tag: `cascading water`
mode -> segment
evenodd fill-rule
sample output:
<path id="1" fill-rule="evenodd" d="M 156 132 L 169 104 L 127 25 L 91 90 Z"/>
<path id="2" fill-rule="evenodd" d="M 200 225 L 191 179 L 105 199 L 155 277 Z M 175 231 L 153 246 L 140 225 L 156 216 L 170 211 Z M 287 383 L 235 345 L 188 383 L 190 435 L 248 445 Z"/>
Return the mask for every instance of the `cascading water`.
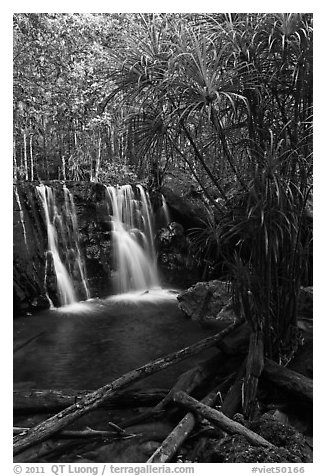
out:
<path id="1" fill-rule="evenodd" d="M 61 259 L 59 252 L 58 239 L 56 225 L 61 222 L 61 218 L 58 212 L 55 199 L 55 195 L 51 188 L 42 184 L 36 187 L 42 202 L 45 215 L 47 229 L 48 243 L 48 248 L 47 259 L 49 254 L 52 256 L 54 269 L 57 280 L 57 287 L 60 303 L 62 305 L 71 304 L 77 301 L 71 280 L 67 270 Z M 45 272 L 47 273 L 48 265 L 46 262 Z"/>
<path id="2" fill-rule="evenodd" d="M 161 195 L 162 203 L 162 207 L 163 215 L 166 227 L 167 226 L 168 226 L 172 220 L 171 219 L 170 213 L 167 205 L 166 200 L 163 194 Z"/>
<path id="3" fill-rule="evenodd" d="M 49 187 L 42 184 L 36 187 L 43 206 L 47 228 L 48 244 L 47 258 L 45 268 L 45 285 L 47 282 L 47 275 L 49 267 L 48 256 L 52 257 L 53 266 L 57 282 L 57 289 L 60 305 L 65 305 L 77 302 L 77 299 L 73 284 L 72 276 L 82 282 L 86 298 L 89 298 L 89 293 L 78 242 L 78 231 L 76 215 L 74 204 L 72 196 L 66 187 L 63 187 L 64 195 L 64 204 L 60 214 L 56 201 L 55 191 Z M 52 303 L 48 295 L 50 303 Z"/>
<path id="4" fill-rule="evenodd" d="M 68 230 L 70 224 L 70 233 L 67 234 L 67 248 L 73 256 L 74 259 L 70 260 L 69 262 L 71 274 L 74 273 L 74 269 L 71 269 L 71 265 L 75 265 L 77 269 L 77 274 L 79 274 L 80 278 L 86 298 L 89 299 L 90 297 L 90 293 L 87 284 L 86 273 L 79 246 L 78 229 L 77 216 L 74 202 L 73 197 L 68 188 L 64 185 L 63 189 L 65 198 L 65 208 L 67 220 L 66 223 L 66 227 L 68 224 Z M 64 232 L 62 236 L 65 236 Z"/>
<path id="5" fill-rule="evenodd" d="M 107 186 L 108 204 L 109 212 L 111 216 L 115 266 L 117 271 L 116 284 L 116 292 L 123 293 L 133 290 L 147 290 L 159 285 L 154 243 L 153 226 L 153 216 L 151 204 L 147 193 L 141 185 L 137 185 L 135 190 L 129 185 L 115 187 Z"/>

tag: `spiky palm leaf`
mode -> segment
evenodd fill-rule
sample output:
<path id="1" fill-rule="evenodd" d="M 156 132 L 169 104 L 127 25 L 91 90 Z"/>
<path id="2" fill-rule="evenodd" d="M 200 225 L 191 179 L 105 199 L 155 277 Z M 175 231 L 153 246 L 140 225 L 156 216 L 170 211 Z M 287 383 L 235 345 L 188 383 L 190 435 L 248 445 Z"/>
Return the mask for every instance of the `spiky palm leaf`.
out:
<path id="1" fill-rule="evenodd" d="M 222 198 L 227 199 L 227 184 L 233 183 L 233 189 L 238 191 L 237 203 L 226 200 L 228 211 L 220 224 L 208 220 L 205 230 L 197 230 L 196 245 L 210 255 L 217 243 L 224 244 L 224 250 L 233 247 L 239 264 L 241 256 L 247 258 L 240 268 L 249 267 L 243 284 L 237 288 L 236 273 L 233 277 L 239 298 L 250 290 L 253 302 L 247 301 L 257 326 L 263 325 L 266 333 L 266 352 L 278 359 L 290 338 L 286 335 L 289 328 L 295 324 L 295 309 L 298 289 L 305 259 L 303 220 L 305 197 L 311 183 L 311 109 L 312 103 L 311 80 L 312 26 L 311 16 L 303 14 L 213 14 L 178 17 L 175 22 L 173 16 L 145 16 L 144 21 L 137 23 L 134 36 L 129 38 L 124 56 L 116 59 L 116 67 L 112 75 L 116 88 L 111 95 L 119 94 L 124 104 L 128 106 L 139 156 L 157 161 L 168 157 L 170 147 L 189 166 L 199 183 L 203 184 L 202 175 L 209 179 Z M 212 197 L 208 197 L 214 208 L 219 209 Z M 232 264 L 232 256 L 227 252 L 225 258 Z"/>

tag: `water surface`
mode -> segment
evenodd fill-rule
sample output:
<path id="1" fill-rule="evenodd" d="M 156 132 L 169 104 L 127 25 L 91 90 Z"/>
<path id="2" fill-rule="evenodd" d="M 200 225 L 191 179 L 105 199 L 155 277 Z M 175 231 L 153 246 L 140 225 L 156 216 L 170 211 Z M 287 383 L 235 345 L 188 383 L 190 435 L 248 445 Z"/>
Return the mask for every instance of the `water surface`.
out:
<path id="1" fill-rule="evenodd" d="M 177 306 L 176 294 L 166 291 L 154 290 L 149 292 L 115 296 L 104 300 L 94 299 L 14 320 L 14 368 L 14 385 L 25 388 L 60 388 L 93 389 L 106 384 L 125 373 L 165 354 L 180 349 L 212 334 L 211 330 L 204 329 L 184 316 Z M 137 383 L 137 387 L 167 387 L 173 384 L 178 375 L 212 352 L 208 352 L 184 361 Z"/>

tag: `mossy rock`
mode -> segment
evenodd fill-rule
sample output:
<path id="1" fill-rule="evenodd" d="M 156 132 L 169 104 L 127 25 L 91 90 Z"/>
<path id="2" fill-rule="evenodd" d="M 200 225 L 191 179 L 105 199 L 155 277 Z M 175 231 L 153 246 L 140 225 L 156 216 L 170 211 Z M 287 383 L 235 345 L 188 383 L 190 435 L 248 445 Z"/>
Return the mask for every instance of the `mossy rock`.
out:
<path id="1" fill-rule="evenodd" d="M 251 445 L 244 436 L 236 435 L 228 435 L 221 440 L 211 439 L 205 449 L 204 462 L 235 463 L 297 463 L 312 462 L 311 452 L 307 451 L 307 446 L 304 436 L 293 428 L 280 422 L 268 413 L 263 415 L 260 419 L 250 422 L 246 422 L 241 415 L 236 415 L 234 419 L 271 442 L 277 448 L 265 448 Z"/>

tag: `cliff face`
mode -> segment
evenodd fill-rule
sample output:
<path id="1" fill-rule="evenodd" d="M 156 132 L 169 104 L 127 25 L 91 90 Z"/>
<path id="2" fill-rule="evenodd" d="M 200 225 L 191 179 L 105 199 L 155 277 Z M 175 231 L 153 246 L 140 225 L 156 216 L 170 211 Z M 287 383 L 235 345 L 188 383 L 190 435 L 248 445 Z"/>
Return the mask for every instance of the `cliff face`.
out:
<path id="1" fill-rule="evenodd" d="M 35 192 L 35 187 L 28 184 L 14 185 L 13 210 L 13 285 L 14 313 L 18 314 L 33 308 L 40 308 L 48 306 L 48 301 L 45 294 L 43 281 L 44 273 L 46 245 L 47 245 L 46 230 L 38 205 Z"/>
<path id="2" fill-rule="evenodd" d="M 14 249 L 13 253 L 14 263 L 13 271 L 14 279 L 14 314 L 21 314 L 30 311 L 49 307 L 51 301 L 57 306 L 56 281 L 54 271 L 46 258 L 48 243 L 47 231 L 44 211 L 35 185 L 30 183 L 21 183 L 14 186 L 13 224 L 14 230 Z M 88 284 L 91 296 L 110 294 L 111 255 L 110 226 L 110 218 L 108 213 L 105 195 L 105 186 L 101 184 L 73 182 L 65 184 L 73 197 L 75 205 L 78 225 L 80 251 L 84 259 Z M 64 200 L 63 184 L 59 182 L 51 182 L 50 186 L 55 191 L 59 209 Z M 72 276 L 74 288 L 79 299 L 85 298 L 80 280 L 73 273 Z"/>

